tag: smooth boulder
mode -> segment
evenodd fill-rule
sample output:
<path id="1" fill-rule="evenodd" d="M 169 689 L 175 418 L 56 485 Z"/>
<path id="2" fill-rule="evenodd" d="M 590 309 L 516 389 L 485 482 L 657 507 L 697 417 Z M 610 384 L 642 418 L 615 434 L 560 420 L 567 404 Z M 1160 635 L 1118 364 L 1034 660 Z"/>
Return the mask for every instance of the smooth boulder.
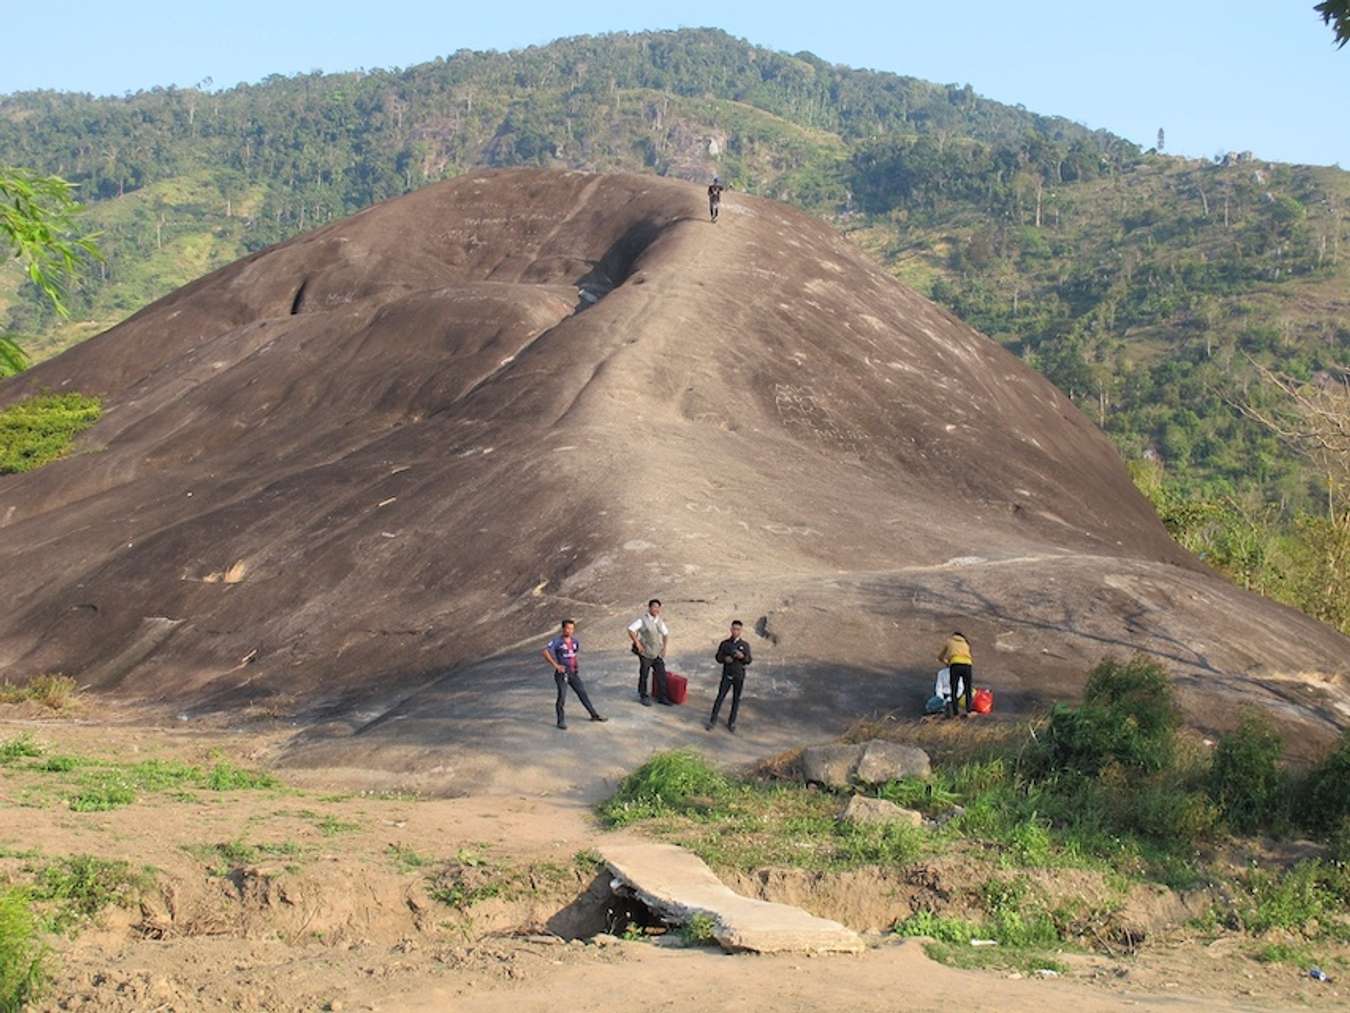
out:
<path id="1" fill-rule="evenodd" d="M 930 759 L 926 752 L 916 747 L 882 740 L 873 740 L 864 744 L 855 775 L 857 781 L 864 784 L 881 784 L 906 777 L 927 778 L 931 773 Z"/>
<path id="2" fill-rule="evenodd" d="M 904 808 L 886 800 L 862 795 L 853 795 L 839 817 L 842 822 L 863 825 L 904 825 L 918 828 L 923 825 L 923 817 L 919 812 Z"/>
<path id="3" fill-rule="evenodd" d="M 906 777 L 927 778 L 931 773 L 930 758 L 921 748 L 881 740 L 871 740 L 858 744 L 835 744 L 807 747 L 800 758 L 803 781 L 836 788 L 845 788 L 857 784 L 881 784 Z"/>
<path id="4" fill-rule="evenodd" d="M 861 753 L 861 746 L 854 744 L 834 744 L 804 748 L 801 758 L 801 769 L 804 782 L 837 788 L 847 787 L 851 784 Z"/>

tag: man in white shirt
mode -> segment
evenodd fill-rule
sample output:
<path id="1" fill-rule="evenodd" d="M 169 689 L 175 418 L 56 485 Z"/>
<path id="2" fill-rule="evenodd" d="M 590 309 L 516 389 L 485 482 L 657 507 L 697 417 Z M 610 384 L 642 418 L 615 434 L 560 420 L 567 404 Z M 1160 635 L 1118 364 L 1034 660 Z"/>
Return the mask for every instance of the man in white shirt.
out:
<path id="1" fill-rule="evenodd" d="M 661 616 L 662 604 L 658 598 L 648 602 L 647 612 L 628 626 L 628 634 L 632 643 L 632 651 L 639 656 L 639 670 L 638 693 L 642 706 L 651 706 L 652 699 L 647 690 L 649 670 L 652 676 L 652 689 L 657 703 L 669 705 L 664 658 L 668 642 L 669 630 Z"/>

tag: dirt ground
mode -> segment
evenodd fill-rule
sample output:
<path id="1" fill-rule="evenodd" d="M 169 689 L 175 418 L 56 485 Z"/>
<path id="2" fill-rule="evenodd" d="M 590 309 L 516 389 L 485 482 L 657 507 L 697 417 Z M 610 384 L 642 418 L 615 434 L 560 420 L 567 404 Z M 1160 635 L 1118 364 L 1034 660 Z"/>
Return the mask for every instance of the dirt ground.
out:
<path id="1" fill-rule="evenodd" d="M 928 959 L 920 943 L 870 932 L 870 950 L 858 957 L 732 956 L 663 936 L 623 940 L 605 932 L 605 914 L 589 901 L 602 879 L 586 854 L 607 837 L 584 803 L 566 798 L 497 794 L 435 799 L 364 784 L 348 772 L 317 769 L 275 771 L 286 787 L 235 791 L 146 791 L 130 804 L 103 812 L 74 812 L 35 770 L 11 764 L 0 769 L 0 875 L 20 874 L 19 854 L 38 850 L 44 858 L 83 853 L 154 867 L 156 884 L 135 910 L 109 909 L 78 933 L 53 939 L 57 970 L 40 1010 L 465 1010 L 486 1011 L 739 1008 L 752 1010 L 1035 1009 L 1070 1006 L 1089 1011 L 1133 1006 L 1193 1009 L 1345 1008 L 1343 985 L 1311 981 L 1299 967 L 1257 963 L 1249 940 L 1198 938 L 1182 930 L 1155 937 L 1134 957 L 1060 954 L 1067 969 L 1054 978 L 948 968 Z M 293 729 L 234 731 L 190 725 L 148 725 L 134 712 L 113 710 L 56 720 L 5 706 L 0 709 L 0 743 L 26 733 L 49 756 L 79 756 L 127 763 L 150 758 L 260 768 Z M 473 904 L 457 907 L 445 887 L 480 893 Z M 231 858 L 228 844 L 253 852 Z"/>

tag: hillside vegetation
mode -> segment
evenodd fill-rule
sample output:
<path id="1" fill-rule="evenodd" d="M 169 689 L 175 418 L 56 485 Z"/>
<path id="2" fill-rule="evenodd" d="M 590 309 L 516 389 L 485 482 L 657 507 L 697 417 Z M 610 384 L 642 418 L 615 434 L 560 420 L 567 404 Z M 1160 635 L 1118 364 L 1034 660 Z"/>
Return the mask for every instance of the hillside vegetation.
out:
<path id="1" fill-rule="evenodd" d="M 15 269 L 0 270 L 0 324 L 39 359 L 99 331 L 188 280 L 242 255 L 379 201 L 477 166 L 540 165 L 651 172 L 701 180 L 717 171 L 737 189 L 784 199 L 832 221 L 905 280 L 1035 365 L 1097 420 L 1130 459 L 1152 461 L 1158 493 L 1270 520 L 1272 540 L 1286 537 L 1300 511 L 1331 518 L 1343 566 L 1350 528 L 1328 474 L 1297 456 L 1239 406 L 1269 402 L 1253 361 L 1316 384 L 1350 359 L 1350 175 L 1337 169 L 1273 164 L 1242 153 L 1216 163 L 1147 152 L 1113 134 L 983 99 L 966 87 L 834 66 L 808 54 L 772 53 L 711 29 L 569 39 L 508 54 L 464 52 L 406 69 L 278 77 L 222 91 L 171 87 L 114 98 L 39 91 L 0 98 L 0 162 L 63 175 L 80 185 L 107 261 L 94 264 L 63 321 Z M 1278 572 L 1247 583 L 1270 591 L 1287 585 L 1288 554 Z"/>

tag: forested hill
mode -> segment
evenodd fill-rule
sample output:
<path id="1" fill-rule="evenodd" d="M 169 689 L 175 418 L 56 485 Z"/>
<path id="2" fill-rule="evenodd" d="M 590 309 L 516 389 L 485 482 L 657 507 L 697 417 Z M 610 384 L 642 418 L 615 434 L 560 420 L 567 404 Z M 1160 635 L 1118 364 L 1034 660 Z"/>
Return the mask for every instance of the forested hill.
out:
<path id="1" fill-rule="evenodd" d="M 835 222 L 902 277 L 1034 363 L 1092 413 L 1131 457 L 1160 457 L 1174 477 L 1254 488 L 1267 500 L 1311 504 L 1320 493 L 1318 479 L 1230 405 L 1249 376 L 1248 354 L 1305 377 L 1350 357 L 1350 173 L 1233 157 L 1226 166 L 1147 152 L 1112 134 L 983 99 L 964 87 L 830 65 L 809 54 L 776 54 L 710 29 L 569 39 L 508 54 L 463 52 L 409 69 L 277 77 L 231 89 L 165 88 L 114 99 L 41 91 L 0 97 L 0 162 L 61 174 L 80 184 L 107 259 L 72 298 L 73 320 L 62 323 L 12 269 L 0 275 L 0 320 L 39 356 L 103 329 L 161 294 L 244 253 L 472 166 L 532 164 L 645 171 L 702 180 L 717 171 L 736 188 L 789 200 Z"/>

